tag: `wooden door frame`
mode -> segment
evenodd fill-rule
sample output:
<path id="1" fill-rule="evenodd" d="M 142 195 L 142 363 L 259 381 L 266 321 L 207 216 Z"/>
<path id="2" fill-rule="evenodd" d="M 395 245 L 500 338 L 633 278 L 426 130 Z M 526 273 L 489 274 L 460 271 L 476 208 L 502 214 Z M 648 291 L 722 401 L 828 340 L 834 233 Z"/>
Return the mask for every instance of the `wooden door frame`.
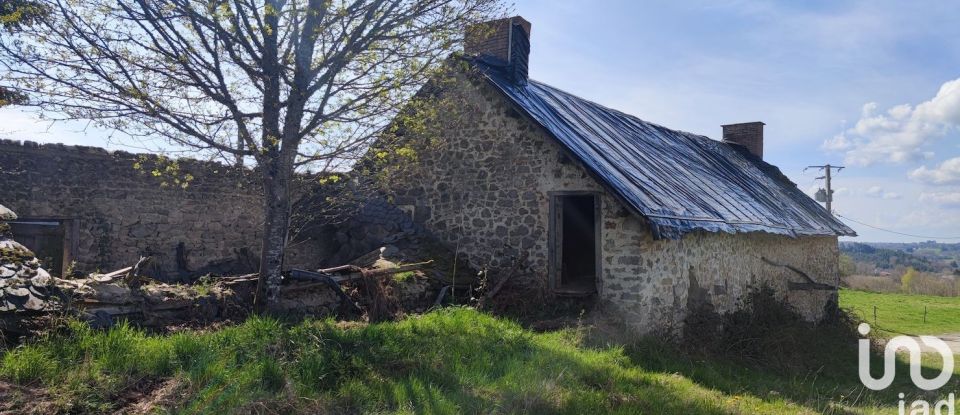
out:
<path id="1" fill-rule="evenodd" d="M 61 270 L 57 271 L 61 277 L 65 277 L 65 272 L 72 262 L 76 260 L 79 252 L 79 219 L 74 217 L 48 216 L 42 216 L 40 217 L 21 217 L 11 222 L 15 223 L 46 222 L 58 222 L 63 228 L 63 245 L 62 250 L 63 252 Z"/>
<path id="2" fill-rule="evenodd" d="M 562 239 L 563 235 L 562 222 L 563 209 L 561 201 L 563 197 L 576 196 L 593 196 L 594 200 L 595 277 L 595 290 L 598 295 L 601 291 L 602 261 L 602 192 L 596 191 L 547 191 L 549 202 L 548 251 L 548 281 L 549 289 L 553 292 L 560 290 L 560 280 L 562 276 L 561 264 L 562 258 Z"/>

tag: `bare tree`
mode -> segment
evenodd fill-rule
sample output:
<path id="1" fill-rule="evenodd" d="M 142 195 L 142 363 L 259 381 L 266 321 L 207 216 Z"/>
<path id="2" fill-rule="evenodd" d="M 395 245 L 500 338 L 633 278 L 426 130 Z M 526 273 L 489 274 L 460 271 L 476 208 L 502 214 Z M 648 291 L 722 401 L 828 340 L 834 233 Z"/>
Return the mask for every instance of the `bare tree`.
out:
<path id="1" fill-rule="evenodd" d="M 0 3 L 0 36 L 5 32 L 9 34 L 19 32 L 24 28 L 37 22 L 41 16 L 45 14 L 43 9 L 38 3 L 28 0 L 5 0 Z M 20 92 L 0 86 L 0 108 L 9 105 L 21 104 L 27 102 L 27 96 Z"/>
<path id="2" fill-rule="evenodd" d="M 324 171 L 342 169 L 358 156 L 424 82 L 434 76 L 444 59 L 460 44 L 465 26 L 502 14 L 500 0 L 121 0 L 37 0 L 50 14 L 18 34 L 0 39 L 0 62 L 8 72 L 4 77 L 48 116 L 90 120 L 137 138 L 161 138 L 170 144 L 256 167 L 262 183 L 265 217 L 257 306 L 267 305 L 277 298 L 291 212 L 290 185 L 296 170 L 305 165 Z"/>

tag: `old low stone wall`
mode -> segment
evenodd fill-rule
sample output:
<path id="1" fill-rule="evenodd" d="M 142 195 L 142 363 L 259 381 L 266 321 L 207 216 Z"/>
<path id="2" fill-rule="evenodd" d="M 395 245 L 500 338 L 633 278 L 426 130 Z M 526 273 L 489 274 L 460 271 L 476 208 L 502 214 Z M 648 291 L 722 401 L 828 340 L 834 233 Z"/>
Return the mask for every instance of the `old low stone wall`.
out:
<path id="1" fill-rule="evenodd" d="M 261 228 L 263 220 L 260 190 L 250 172 L 212 162 L 178 160 L 178 170 L 156 177 L 150 171 L 157 166 L 162 170 L 168 165 L 156 157 L 120 152 L 110 152 L 98 148 L 0 140 L 0 201 L 19 214 L 21 219 L 68 219 L 75 227 L 67 237 L 75 240 L 72 255 L 78 271 L 110 270 L 131 265 L 142 255 L 154 256 L 157 277 L 167 280 L 175 280 L 213 264 L 229 267 L 250 268 L 249 260 L 259 254 Z M 290 266 L 308 266 L 317 260 L 310 255 L 311 243 L 300 243 L 287 258 Z M 192 177 L 187 187 L 180 186 L 172 178 L 184 179 Z"/>

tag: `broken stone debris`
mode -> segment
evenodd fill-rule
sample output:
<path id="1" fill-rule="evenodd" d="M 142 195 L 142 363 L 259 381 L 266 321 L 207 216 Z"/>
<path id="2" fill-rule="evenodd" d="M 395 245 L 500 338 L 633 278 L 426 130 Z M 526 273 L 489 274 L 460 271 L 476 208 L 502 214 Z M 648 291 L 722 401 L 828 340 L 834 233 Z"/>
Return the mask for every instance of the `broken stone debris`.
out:
<path id="1" fill-rule="evenodd" d="M 144 326 L 163 327 L 189 321 L 203 322 L 246 315 L 252 307 L 257 278 L 256 274 L 225 277 L 208 277 L 193 285 L 168 284 L 140 277 L 147 261 L 145 257 L 135 265 L 104 274 L 96 273 L 77 279 L 54 278 L 40 266 L 40 262 L 30 250 L 11 239 L 8 225 L 0 222 L 0 331 L 17 332 L 19 323 L 23 320 L 57 311 L 68 312 L 90 321 L 94 326 L 108 326 L 123 318 Z M 420 270 L 430 262 L 398 265 L 412 257 L 407 252 L 394 246 L 386 246 L 355 259 L 347 265 L 314 271 L 288 272 L 279 300 L 274 307 L 276 311 L 310 315 L 334 315 L 347 310 L 344 305 L 352 306 L 349 310 L 373 320 L 380 320 L 398 317 L 404 311 L 423 311 L 430 305 L 434 291 L 439 291 L 438 279 Z M 15 219 L 17 214 L 0 205 L 0 214 L 4 221 Z M 393 278 L 382 278 L 400 273 L 409 274 L 414 278 L 404 277 L 402 283 Z"/>
<path id="2" fill-rule="evenodd" d="M 141 283 L 134 266 L 104 274 L 93 274 L 81 279 L 62 279 L 46 276 L 44 289 L 51 294 L 44 297 L 28 297 L 32 289 L 18 287 L 12 290 L 15 295 L 33 300 L 15 302 L 0 318 L 18 314 L 36 315 L 40 312 L 64 310 L 83 318 L 96 327 L 109 326 L 123 318 L 145 327 L 164 328 L 192 322 L 207 322 L 245 316 L 251 310 L 257 278 L 256 274 L 228 277 L 213 277 L 194 285 L 167 284 L 151 281 Z M 385 260 L 376 260 L 378 268 L 346 266 L 325 273 L 307 272 L 309 274 L 322 275 L 335 284 L 340 291 L 339 298 L 329 285 L 310 278 L 285 278 L 280 298 L 273 308 L 277 312 L 305 315 L 335 315 L 347 301 L 357 311 L 377 320 L 398 315 L 395 306 L 387 313 L 378 308 L 384 303 L 370 287 L 370 280 L 380 282 L 384 277 L 403 272 L 419 272 L 426 263 L 397 266 Z M 426 289 L 426 285 L 415 280 L 403 285 L 407 291 L 391 291 L 392 304 L 404 304 L 396 295 L 414 295 L 420 291 L 407 285 Z M 338 284 L 362 281 L 366 286 L 362 294 L 355 288 L 348 288 L 354 298 L 342 291 Z M 18 331 L 8 318 L 0 328 L 9 331 Z"/>
<path id="3" fill-rule="evenodd" d="M 0 205 L 0 221 L 8 221 L 15 220 L 17 219 L 17 215 L 11 210 L 2 205 Z"/>
<path id="4" fill-rule="evenodd" d="M 0 312 L 23 310 L 40 311 L 46 309 L 53 280 L 49 273 L 40 266 L 40 262 L 30 250 L 12 239 L 7 221 L 17 219 L 17 214 L 0 204 Z"/>

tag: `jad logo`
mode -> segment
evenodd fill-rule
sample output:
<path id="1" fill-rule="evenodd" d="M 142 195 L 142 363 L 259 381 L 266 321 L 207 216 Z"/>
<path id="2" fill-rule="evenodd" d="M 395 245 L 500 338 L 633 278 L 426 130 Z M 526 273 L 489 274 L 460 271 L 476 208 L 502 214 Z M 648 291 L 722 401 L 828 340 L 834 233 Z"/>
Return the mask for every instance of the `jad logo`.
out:
<path id="1" fill-rule="evenodd" d="M 941 355 L 943 362 L 943 366 L 939 375 L 931 379 L 924 378 L 921 371 L 922 348 L 915 338 L 907 336 L 896 336 L 888 341 L 884 350 L 884 358 L 883 375 L 879 378 L 873 378 L 870 372 L 870 340 L 865 338 L 859 339 L 858 362 L 858 369 L 860 380 L 867 388 L 878 391 L 888 388 L 893 382 L 895 375 L 896 352 L 901 349 L 905 349 L 909 354 L 910 377 L 915 386 L 921 389 L 931 391 L 943 387 L 951 378 L 954 368 L 954 355 L 949 346 L 941 339 L 931 336 L 919 336 L 920 341 L 925 345 Z M 931 403 L 924 400 L 916 400 L 909 405 L 910 415 L 932 414 L 941 415 L 955 415 L 954 393 L 950 393 L 946 399 Z M 899 393 L 899 413 L 905 415 L 908 408 L 904 399 L 904 393 Z M 864 336 L 868 335 L 871 329 L 868 323 L 861 323 L 858 327 L 859 333 Z"/>

